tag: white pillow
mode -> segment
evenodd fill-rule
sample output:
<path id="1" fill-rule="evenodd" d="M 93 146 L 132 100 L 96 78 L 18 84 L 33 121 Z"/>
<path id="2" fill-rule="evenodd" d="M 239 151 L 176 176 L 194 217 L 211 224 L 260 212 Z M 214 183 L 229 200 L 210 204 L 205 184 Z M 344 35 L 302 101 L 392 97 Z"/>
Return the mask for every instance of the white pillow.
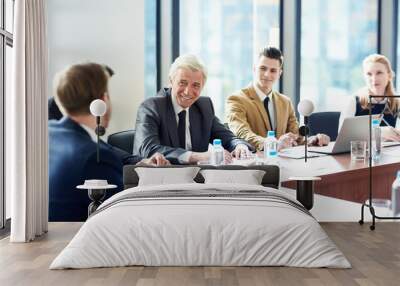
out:
<path id="1" fill-rule="evenodd" d="M 205 180 L 205 184 L 212 183 L 229 183 L 242 184 L 257 185 L 261 185 L 263 178 L 266 172 L 262 170 L 215 170 L 209 169 L 211 170 L 203 170 L 199 173 L 201 173 Z"/>
<path id="2" fill-rule="evenodd" d="M 139 179 L 138 186 L 161 185 L 170 184 L 174 184 L 195 183 L 193 179 L 195 178 L 200 169 L 199 167 L 194 167 L 172 168 L 147 168 L 139 167 L 134 169 L 138 175 Z"/>

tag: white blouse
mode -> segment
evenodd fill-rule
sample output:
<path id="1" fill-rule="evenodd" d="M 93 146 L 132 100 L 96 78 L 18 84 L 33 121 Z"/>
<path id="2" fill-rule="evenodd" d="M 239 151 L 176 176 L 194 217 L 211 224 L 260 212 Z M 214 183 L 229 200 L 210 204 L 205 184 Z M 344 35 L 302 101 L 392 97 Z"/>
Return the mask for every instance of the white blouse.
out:
<path id="1" fill-rule="evenodd" d="M 356 113 L 356 106 L 357 104 L 356 100 L 356 96 L 351 96 L 346 105 L 345 109 L 341 112 L 339 121 L 338 132 L 340 131 L 342 125 L 345 118 L 354 117 Z M 371 101 L 372 104 L 374 104 L 378 103 L 378 101 L 376 99 L 372 98 Z M 382 104 L 386 104 L 387 100 L 387 98 L 386 98 L 379 102 L 379 103 Z"/>

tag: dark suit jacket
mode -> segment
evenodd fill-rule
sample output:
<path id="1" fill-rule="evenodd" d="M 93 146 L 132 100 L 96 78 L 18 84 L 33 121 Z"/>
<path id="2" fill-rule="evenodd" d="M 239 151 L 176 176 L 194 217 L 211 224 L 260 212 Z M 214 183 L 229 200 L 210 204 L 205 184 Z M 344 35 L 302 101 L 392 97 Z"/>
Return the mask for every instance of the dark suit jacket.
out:
<path id="1" fill-rule="evenodd" d="M 121 150 L 117 150 L 108 144 L 102 141 L 100 143 L 100 163 L 97 163 L 96 143 L 92 141 L 88 133 L 78 124 L 69 118 L 65 117 L 59 121 L 49 120 L 49 221 L 84 221 L 87 217 L 87 208 L 90 202 L 88 195 L 86 190 L 77 190 L 76 186 L 83 184 L 86 179 L 103 179 L 108 180 L 108 183 L 118 185 L 117 189 L 107 190 L 107 198 L 123 189 L 122 176 L 122 168 L 124 163 L 136 163 L 140 158 L 133 157 Z"/>
<path id="2" fill-rule="evenodd" d="M 159 92 L 158 96 L 147 99 L 140 106 L 137 113 L 136 128 L 133 154 L 137 154 L 146 158 L 157 152 L 161 153 L 174 164 L 179 164 L 178 157 L 187 150 L 179 148 L 179 143 L 176 118 L 171 99 L 171 89 L 164 89 Z M 232 152 L 238 143 L 247 145 L 252 151 L 252 146 L 245 141 L 236 138 L 232 132 L 223 125 L 215 115 L 211 99 L 207 97 L 200 96 L 196 102 L 190 107 L 189 112 L 190 130 L 192 147 L 192 151 L 197 152 L 204 152 L 208 150 L 208 145 L 216 138 L 221 139 L 224 148 Z"/>

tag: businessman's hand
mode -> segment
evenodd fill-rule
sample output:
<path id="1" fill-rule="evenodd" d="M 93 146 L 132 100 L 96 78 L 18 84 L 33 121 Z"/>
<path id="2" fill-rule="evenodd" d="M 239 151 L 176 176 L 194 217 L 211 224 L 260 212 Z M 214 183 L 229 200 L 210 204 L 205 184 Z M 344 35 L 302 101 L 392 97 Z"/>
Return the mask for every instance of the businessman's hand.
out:
<path id="1" fill-rule="evenodd" d="M 210 149 L 209 151 L 203 152 L 191 152 L 191 156 L 189 158 L 189 163 L 194 164 L 196 164 L 200 162 L 207 163 L 211 164 L 211 155 L 212 153 Z M 224 164 L 228 164 L 232 162 L 232 156 L 230 152 L 224 149 Z"/>
<path id="2" fill-rule="evenodd" d="M 384 126 L 386 127 L 381 127 L 382 133 L 382 139 L 385 141 L 400 141 L 400 130 L 392 127 L 390 126 Z"/>
<path id="3" fill-rule="evenodd" d="M 228 151 L 224 149 L 224 164 L 228 164 L 232 163 L 233 159 L 232 154 Z"/>
<path id="4" fill-rule="evenodd" d="M 197 164 L 199 162 L 209 162 L 211 153 L 210 151 L 206 151 L 204 152 L 191 152 L 191 154 L 189 158 L 189 163 L 193 164 Z"/>
<path id="5" fill-rule="evenodd" d="M 247 146 L 243 144 L 238 144 L 232 152 L 231 154 L 234 158 L 239 159 L 244 159 L 249 157 L 250 156 L 250 152 Z"/>
<path id="6" fill-rule="evenodd" d="M 308 139 L 308 145 L 311 146 L 324 146 L 329 144 L 330 142 L 330 137 L 324 134 L 318 133 L 318 134 L 309 138 Z"/>
<path id="7" fill-rule="evenodd" d="M 160 153 L 154 153 L 150 158 L 141 160 L 140 164 L 141 163 L 146 165 L 157 166 L 161 166 L 170 165 L 170 162 Z"/>
<path id="8" fill-rule="evenodd" d="M 297 143 L 298 135 L 290 132 L 281 136 L 278 141 L 278 151 L 285 148 L 289 148 L 295 146 L 297 146 Z"/>

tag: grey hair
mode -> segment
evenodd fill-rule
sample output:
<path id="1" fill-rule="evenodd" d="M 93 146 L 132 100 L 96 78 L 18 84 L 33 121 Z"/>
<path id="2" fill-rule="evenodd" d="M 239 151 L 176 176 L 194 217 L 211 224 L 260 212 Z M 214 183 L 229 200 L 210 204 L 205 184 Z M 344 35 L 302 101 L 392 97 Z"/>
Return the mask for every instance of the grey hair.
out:
<path id="1" fill-rule="evenodd" d="M 191 70 L 192 71 L 199 71 L 203 74 L 203 78 L 204 82 L 203 83 L 204 85 L 207 79 L 207 71 L 204 65 L 201 60 L 194 55 L 190 54 L 185 54 L 187 55 L 182 55 L 175 59 L 169 70 L 169 76 L 170 80 L 172 80 L 176 74 L 178 69 L 182 68 Z"/>

